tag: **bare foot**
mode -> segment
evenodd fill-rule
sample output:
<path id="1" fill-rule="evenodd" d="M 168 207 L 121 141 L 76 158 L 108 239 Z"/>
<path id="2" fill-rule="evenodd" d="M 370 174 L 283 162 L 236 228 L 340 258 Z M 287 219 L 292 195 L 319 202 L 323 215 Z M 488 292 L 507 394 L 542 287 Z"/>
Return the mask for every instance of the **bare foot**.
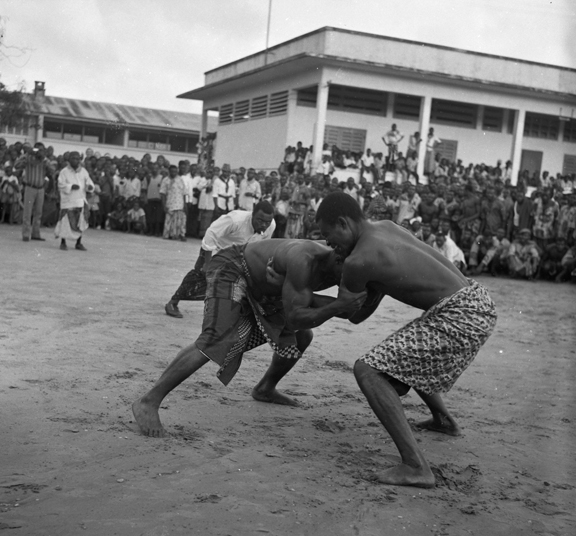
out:
<path id="1" fill-rule="evenodd" d="M 158 408 L 150 404 L 142 401 L 144 399 L 139 399 L 133 403 L 132 408 L 134 416 L 143 434 L 150 437 L 162 438 L 167 436 L 168 434 L 161 424 L 158 412 Z"/>
<path id="2" fill-rule="evenodd" d="M 252 391 L 252 396 L 255 400 L 263 402 L 292 406 L 299 406 L 299 403 L 295 400 L 288 397 L 282 394 L 275 389 L 269 390 L 258 389 L 256 386 Z"/>
<path id="3" fill-rule="evenodd" d="M 425 461 L 423 465 L 417 468 L 404 464 L 400 464 L 385 471 L 377 476 L 377 480 L 383 484 L 403 486 L 412 486 L 426 488 L 430 488 L 435 487 L 435 478 L 427 463 Z"/>
<path id="4" fill-rule="evenodd" d="M 445 434 L 456 437 L 461 435 L 461 431 L 459 427 L 453 419 L 443 416 L 437 419 L 433 418 L 417 423 L 416 422 L 416 427 L 436 432 Z"/>

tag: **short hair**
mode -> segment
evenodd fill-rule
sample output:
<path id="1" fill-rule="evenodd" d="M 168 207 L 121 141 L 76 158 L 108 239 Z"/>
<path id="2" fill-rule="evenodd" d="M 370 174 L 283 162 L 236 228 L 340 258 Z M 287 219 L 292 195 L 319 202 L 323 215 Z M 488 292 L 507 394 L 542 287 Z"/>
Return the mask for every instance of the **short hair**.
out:
<path id="1" fill-rule="evenodd" d="M 271 203 L 267 201 L 263 200 L 254 205 L 253 209 L 253 213 L 255 214 L 259 211 L 261 211 L 267 214 L 274 214 L 274 209 Z"/>
<path id="2" fill-rule="evenodd" d="M 348 217 L 355 222 L 359 222 L 365 219 L 362 211 L 357 201 L 350 196 L 342 192 L 332 192 L 326 196 L 318 208 L 316 216 L 316 222 L 322 221 L 328 225 L 335 225 L 339 217 Z"/>

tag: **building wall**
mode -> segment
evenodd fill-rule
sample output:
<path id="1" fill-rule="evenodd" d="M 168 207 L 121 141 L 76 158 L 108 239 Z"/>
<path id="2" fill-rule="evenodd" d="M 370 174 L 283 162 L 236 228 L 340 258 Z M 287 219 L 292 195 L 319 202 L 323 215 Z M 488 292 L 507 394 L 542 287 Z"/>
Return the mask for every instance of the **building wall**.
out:
<path id="1" fill-rule="evenodd" d="M 79 141 L 67 141 L 48 138 L 38 140 L 43 142 L 46 147 L 53 146 L 55 154 L 59 155 L 69 151 L 77 151 L 84 154 L 88 148 L 103 155 L 108 153 L 113 157 L 120 157 L 127 155 L 140 160 L 144 154 L 150 154 L 154 161 L 158 155 L 162 155 L 172 164 L 176 164 L 180 160 L 187 160 L 193 163 L 197 163 L 197 154 L 181 153 L 165 151 L 163 152 L 115 145 L 95 144 L 86 143 Z"/>
<path id="2" fill-rule="evenodd" d="M 280 116 L 272 117 L 220 126 L 218 130 L 215 158 L 216 165 L 220 166 L 224 163 L 229 163 L 233 169 L 241 166 L 259 169 L 277 169 L 283 158 L 286 145 L 287 115 Z"/>

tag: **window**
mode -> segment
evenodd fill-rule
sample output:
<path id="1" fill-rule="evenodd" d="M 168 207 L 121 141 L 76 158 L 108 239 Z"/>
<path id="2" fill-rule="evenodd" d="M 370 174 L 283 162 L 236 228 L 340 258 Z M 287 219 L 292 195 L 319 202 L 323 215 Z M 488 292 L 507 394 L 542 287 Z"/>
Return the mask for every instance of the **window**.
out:
<path id="1" fill-rule="evenodd" d="M 104 143 L 110 145 L 124 146 L 124 134 L 125 130 L 118 126 L 114 127 L 108 127 L 104 129 Z"/>
<path id="2" fill-rule="evenodd" d="M 572 155 L 564 154 L 562 175 L 569 175 L 576 174 L 576 155 Z"/>
<path id="3" fill-rule="evenodd" d="M 250 119 L 255 119 L 267 116 L 268 110 L 268 97 L 267 95 L 258 97 L 253 98 L 251 102 L 250 113 Z"/>
<path id="4" fill-rule="evenodd" d="M 453 125 L 468 128 L 475 128 L 476 124 L 477 110 L 477 106 L 472 104 L 457 102 L 435 99 L 433 99 L 431 110 L 431 123 Z"/>
<path id="5" fill-rule="evenodd" d="M 288 101 L 288 90 L 279 92 L 270 95 L 269 112 L 269 116 L 282 115 L 287 113 Z"/>
<path id="6" fill-rule="evenodd" d="M 244 101 L 239 101 L 235 103 L 234 110 L 233 121 L 238 122 L 245 121 L 249 119 L 249 108 L 250 100 L 242 100 Z"/>
<path id="7" fill-rule="evenodd" d="M 559 117 L 546 115 L 527 112 L 525 120 L 524 133 L 526 137 L 542 138 L 556 140 L 558 139 L 559 125 Z"/>
<path id="8" fill-rule="evenodd" d="M 197 154 L 197 144 L 199 140 L 199 136 L 188 136 L 176 135 L 174 136 L 169 136 L 169 150 L 175 152 L 188 153 Z"/>
<path id="9" fill-rule="evenodd" d="M 434 152 L 440 154 L 442 158 L 446 158 L 450 162 L 456 162 L 458 141 L 456 140 L 447 140 L 443 139 L 441 143 L 440 143 L 435 147 Z"/>
<path id="10" fill-rule="evenodd" d="M 219 125 L 228 124 L 232 123 L 233 104 L 227 104 L 220 107 L 219 112 Z"/>
<path id="11" fill-rule="evenodd" d="M 104 135 L 104 128 L 102 127 L 84 126 L 83 139 L 82 141 L 89 143 L 97 143 L 95 144 L 103 143 Z"/>
<path id="12" fill-rule="evenodd" d="M 309 87 L 298 90 L 297 95 L 297 105 L 300 106 L 316 107 L 317 97 L 317 85 Z"/>
<path id="13" fill-rule="evenodd" d="M 328 143 L 330 147 L 335 144 L 340 149 L 345 151 L 349 150 L 353 152 L 364 153 L 366 135 L 367 131 L 362 129 L 357 129 L 326 125 L 324 135 L 324 143 Z"/>
<path id="14" fill-rule="evenodd" d="M 328 109 L 348 111 L 373 115 L 386 116 L 388 94 L 384 92 L 346 86 L 334 85 L 329 86 L 328 105 Z"/>
<path id="15" fill-rule="evenodd" d="M 393 114 L 395 118 L 418 119 L 420 118 L 421 97 L 402 94 L 395 94 L 394 99 Z"/>
<path id="16" fill-rule="evenodd" d="M 62 124 L 55 122 L 46 120 L 44 123 L 44 137 L 52 139 L 62 139 Z"/>
<path id="17" fill-rule="evenodd" d="M 482 129 L 490 131 L 501 132 L 502 130 L 504 110 L 501 108 L 489 107 L 485 107 L 482 120 Z"/>
<path id="18" fill-rule="evenodd" d="M 82 132 L 83 128 L 82 125 L 75 124 L 63 123 L 63 139 L 73 141 L 82 141 Z"/>
<path id="19" fill-rule="evenodd" d="M 563 141 L 568 142 L 576 142 L 576 119 L 571 119 L 564 122 L 564 126 Z"/>

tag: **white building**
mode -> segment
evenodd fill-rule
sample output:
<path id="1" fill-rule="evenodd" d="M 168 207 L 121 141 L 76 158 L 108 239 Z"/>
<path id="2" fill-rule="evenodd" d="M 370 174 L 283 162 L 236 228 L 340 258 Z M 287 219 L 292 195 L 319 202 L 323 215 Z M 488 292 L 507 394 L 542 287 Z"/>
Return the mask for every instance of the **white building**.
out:
<path id="1" fill-rule="evenodd" d="M 382 137 L 394 122 L 405 136 L 399 148 L 405 153 L 409 134 L 419 131 L 425 138 L 430 126 L 443 142 L 437 150 L 451 160 L 494 165 L 498 159 L 512 161 L 514 170 L 576 173 L 576 70 L 532 62 L 334 28 L 325 27 L 205 73 L 205 86 L 178 96 L 203 101 L 202 132 L 207 130 L 208 111 L 219 111 L 215 163 L 229 162 L 233 167 L 277 168 L 284 155 L 285 147 L 300 141 L 306 146 L 314 145 L 316 163 L 324 142 L 357 151 L 386 152 Z M 425 143 L 420 143 L 420 175 L 424 160 Z"/>
<path id="2" fill-rule="evenodd" d="M 0 136 L 4 137 L 9 145 L 18 141 L 34 143 L 41 140 L 46 146 L 53 146 L 56 155 L 73 150 L 84 152 L 88 147 L 102 154 L 108 153 L 114 156 L 130 155 L 139 159 L 147 152 L 154 158 L 160 153 L 170 160 L 187 159 L 196 163 L 197 157 L 197 144 L 200 138 L 201 116 L 197 114 L 161 110 L 117 104 L 51 96 L 46 95 L 44 82 L 36 82 L 34 92 L 25 96 L 30 114 L 28 118 L 17 126 L 9 128 L 5 127 L 0 130 Z M 217 120 L 211 117 L 206 128 L 210 133 L 215 131 Z"/>

